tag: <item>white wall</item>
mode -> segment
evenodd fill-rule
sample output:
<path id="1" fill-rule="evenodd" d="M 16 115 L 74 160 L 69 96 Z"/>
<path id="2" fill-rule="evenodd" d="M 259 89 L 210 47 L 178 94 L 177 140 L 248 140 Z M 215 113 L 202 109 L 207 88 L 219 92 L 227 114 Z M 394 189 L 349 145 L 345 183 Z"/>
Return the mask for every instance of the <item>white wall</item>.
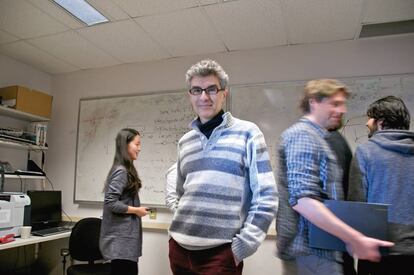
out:
<path id="1" fill-rule="evenodd" d="M 15 85 L 19 85 L 34 89 L 39 90 L 52 95 L 51 82 L 52 76 L 20 62 L 0 54 L 0 87 Z"/>
<path id="2" fill-rule="evenodd" d="M 226 70 L 230 77 L 230 84 L 239 84 L 312 79 L 322 77 L 344 77 L 412 73 L 414 72 L 414 35 L 389 38 L 360 40 L 300 46 L 292 46 L 252 51 L 237 52 L 208 56 L 186 57 L 155 62 L 123 65 L 102 69 L 89 70 L 55 76 L 52 83 L 54 98 L 52 120 L 49 125 L 48 137 L 50 148 L 47 158 L 47 171 L 56 186 L 62 189 L 65 195 L 64 208 L 71 216 L 101 216 L 101 206 L 81 205 L 73 204 L 73 196 L 78 106 L 79 98 L 132 94 L 145 92 L 184 89 L 184 72 L 194 63 L 205 57 L 216 59 Z M 143 274 L 169 274 L 168 259 L 167 236 L 165 232 L 153 232 L 145 231 L 144 236 L 144 255 L 140 260 L 140 269 Z M 280 264 L 274 256 L 274 239 L 267 239 L 256 254 L 246 260 L 244 275 L 260 274 L 279 274 Z M 168 212 L 162 211 L 158 216 L 158 221 L 169 221 L 171 217 Z"/>
<path id="3" fill-rule="evenodd" d="M 193 64 L 206 56 L 180 58 L 156 62 L 123 65 L 109 68 L 76 72 L 53 77 L 53 88 L 55 97 L 53 109 L 53 117 L 48 135 L 50 148 L 47 159 L 47 172 L 53 180 L 65 193 L 64 206 L 69 214 L 75 216 L 101 216 L 101 207 L 73 204 L 73 194 L 78 104 L 80 98 L 130 94 L 168 90 L 184 89 L 184 72 Z M 230 84 L 238 84 L 310 79 L 322 77 L 343 77 L 410 73 L 414 72 L 414 35 L 389 38 L 351 41 L 302 46 L 293 46 L 252 51 L 238 52 L 208 56 L 218 61 L 227 71 L 230 77 Z M 158 275 L 169 274 L 168 260 L 167 233 L 146 231 L 144 235 L 144 255 L 140 260 L 140 269 L 143 274 Z M 274 256 L 274 239 L 267 239 L 256 254 L 246 260 L 244 275 L 260 274 L 279 274 L 280 264 Z M 158 221 L 169 221 L 170 215 L 166 212 L 161 212 Z"/>
<path id="4" fill-rule="evenodd" d="M 101 216 L 101 209 L 100 205 L 79 205 L 73 203 L 73 195 L 78 107 L 80 98 L 119 95 L 168 90 L 184 89 L 184 73 L 191 65 L 203 58 L 208 57 L 216 59 L 226 70 L 230 77 L 230 84 L 241 84 L 309 79 L 323 77 L 343 77 L 411 73 L 414 73 L 414 35 L 388 38 L 349 41 L 301 46 L 292 46 L 205 56 L 176 58 L 163 61 L 123 65 L 102 69 L 88 70 L 54 76 L 43 73 L 23 64 L 0 55 L 0 86 L 18 84 L 42 90 L 54 95 L 52 117 L 49 125 L 48 138 L 49 148 L 46 159 L 46 170 L 56 189 L 64 190 L 63 207 L 70 216 Z M 144 255 L 140 260 L 141 274 L 158 275 L 170 274 L 168 263 L 167 233 L 163 232 L 144 231 Z M 274 256 L 274 239 L 266 239 L 257 253 L 245 261 L 245 275 L 280 274 L 280 264 Z M 158 216 L 158 221 L 169 221 L 171 217 L 167 211 L 161 211 Z M 59 261 L 54 268 L 56 274 L 61 271 Z"/>

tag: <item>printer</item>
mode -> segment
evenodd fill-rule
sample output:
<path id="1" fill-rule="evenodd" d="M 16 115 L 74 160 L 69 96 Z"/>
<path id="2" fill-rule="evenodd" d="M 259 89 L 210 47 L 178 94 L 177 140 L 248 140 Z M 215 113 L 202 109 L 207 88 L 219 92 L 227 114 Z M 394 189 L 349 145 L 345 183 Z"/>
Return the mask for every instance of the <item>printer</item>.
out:
<path id="1" fill-rule="evenodd" d="M 0 237 L 10 234 L 14 234 L 15 237 L 20 236 L 20 227 L 24 225 L 30 225 L 30 197 L 23 193 L 6 192 L 2 192 L 0 195 Z"/>

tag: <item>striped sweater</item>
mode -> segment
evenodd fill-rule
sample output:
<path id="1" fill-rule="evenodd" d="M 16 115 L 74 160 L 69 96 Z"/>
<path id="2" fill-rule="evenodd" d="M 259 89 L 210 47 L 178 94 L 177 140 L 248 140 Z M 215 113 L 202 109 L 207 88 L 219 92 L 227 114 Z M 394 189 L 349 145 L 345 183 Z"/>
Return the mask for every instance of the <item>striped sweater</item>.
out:
<path id="1" fill-rule="evenodd" d="M 195 120 L 191 125 L 193 129 L 181 138 L 178 145 L 177 193 L 179 200 L 177 210 L 174 215 L 169 232 L 172 238 L 183 246 L 191 250 L 207 249 L 226 243 L 232 243 L 232 250 L 237 263 L 254 253 L 264 239 L 275 214 L 277 201 L 276 186 L 264 137 L 261 131 L 255 124 L 235 118 L 229 113 L 225 113 L 221 124 L 215 128 L 209 139 L 204 136 L 196 126 Z"/>

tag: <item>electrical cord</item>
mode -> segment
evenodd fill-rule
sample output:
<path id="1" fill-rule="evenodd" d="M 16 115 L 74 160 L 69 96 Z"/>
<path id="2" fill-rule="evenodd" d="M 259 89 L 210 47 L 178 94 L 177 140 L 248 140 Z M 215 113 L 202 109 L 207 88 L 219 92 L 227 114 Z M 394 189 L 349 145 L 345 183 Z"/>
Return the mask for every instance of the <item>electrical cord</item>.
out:
<path id="1" fill-rule="evenodd" d="M 62 274 L 65 275 L 66 273 L 66 264 L 67 262 L 66 257 L 70 255 L 69 251 L 70 250 L 66 248 L 62 248 L 60 252 L 61 256 L 62 258 L 63 256 L 62 263 Z M 62 213 L 67 217 L 71 224 L 73 221 L 63 208 L 63 205 L 62 208 Z M 49 177 L 45 175 L 46 178 L 50 185 L 52 189 L 53 191 L 54 189 L 53 182 L 51 181 Z M 42 151 L 42 167 L 43 169 L 44 159 L 44 155 Z"/>
<path id="2" fill-rule="evenodd" d="M 73 220 L 71 218 L 66 212 L 63 208 L 63 205 L 62 207 L 62 212 L 68 219 L 72 224 L 73 222 Z M 53 192 L 54 190 L 54 188 L 53 183 L 48 176 L 45 175 L 46 178 L 52 189 Z"/>
<path id="3" fill-rule="evenodd" d="M 0 163 L 0 171 L 1 175 L 0 184 L 0 192 L 3 192 L 4 191 L 5 177 L 5 169 L 4 164 Z"/>
<path id="4" fill-rule="evenodd" d="M 45 175 L 45 177 L 51 186 L 52 190 L 53 192 L 54 190 L 54 188 L 53 183 L 47 175 Z"/>
<path id="5" fill-rule="evenodd" d="M 23 184 L 22 177 L 19 175 L 17 175 L 19 179 L 20 183 L 20 191 L 23 192 Z"/>

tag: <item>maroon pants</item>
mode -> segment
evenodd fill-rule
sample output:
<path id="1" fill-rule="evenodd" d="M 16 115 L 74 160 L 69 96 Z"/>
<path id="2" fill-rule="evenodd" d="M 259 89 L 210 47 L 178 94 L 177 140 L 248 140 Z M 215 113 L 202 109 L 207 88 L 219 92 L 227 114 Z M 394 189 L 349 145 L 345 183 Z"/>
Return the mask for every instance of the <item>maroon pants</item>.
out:
<path id="1" fill-rule="evenodd" d="M 231 244 L 226 244 L 209 249 L 201 250 L 188 250 L 180 246 L 172 237 L 169 241 L 169 256 L 171 269 L 174 275 L 242 275 L 243 261 L 236 267 L 231 248 Z"/>

